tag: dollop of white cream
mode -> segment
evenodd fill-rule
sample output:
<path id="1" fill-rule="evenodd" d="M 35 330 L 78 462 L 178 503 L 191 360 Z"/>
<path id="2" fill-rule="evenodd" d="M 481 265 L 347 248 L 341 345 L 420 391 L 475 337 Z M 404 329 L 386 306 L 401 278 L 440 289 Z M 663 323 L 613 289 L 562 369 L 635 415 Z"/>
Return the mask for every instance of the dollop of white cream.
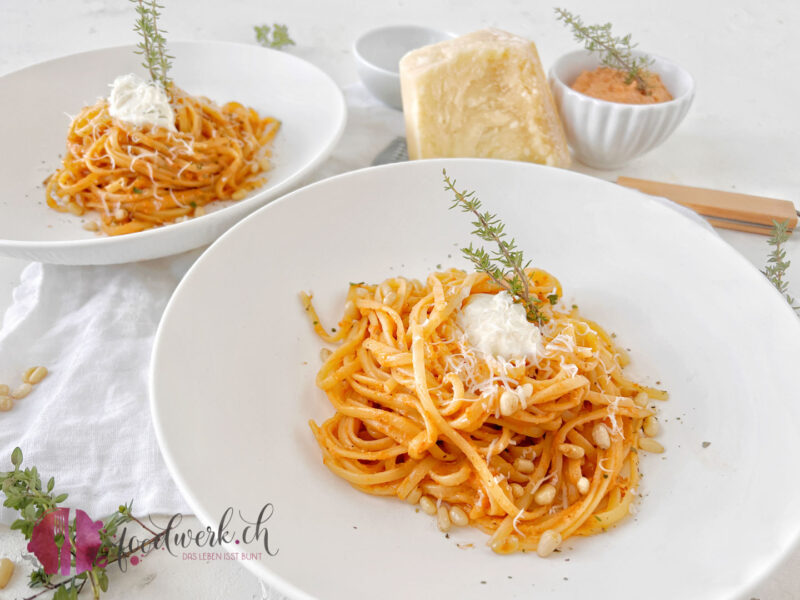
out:
<path id="1" fill-rule="evenodd" d="M 470 344 L 482 353 L 505 360 L 524 358 L 535 360 L 541 339 L 541 333 L 538 327 L 527 320 L 524 306 L 514 302 L 508 292 L 501 292 L 496 294 L 474 294 L 457 316 L 457 322 L 464 332 Z"/>
<path id="2" fill-rule="evenodd" d="M 111 85 L 111 92 L 108 99 L 109 103 L 109 114 L 114 118 L 138 127 L 147 125 L 160 127 L 175 131 L 175 116 L 166 93 L 159 85 L 145 81 L 133 74 L 118 76 Z"/>

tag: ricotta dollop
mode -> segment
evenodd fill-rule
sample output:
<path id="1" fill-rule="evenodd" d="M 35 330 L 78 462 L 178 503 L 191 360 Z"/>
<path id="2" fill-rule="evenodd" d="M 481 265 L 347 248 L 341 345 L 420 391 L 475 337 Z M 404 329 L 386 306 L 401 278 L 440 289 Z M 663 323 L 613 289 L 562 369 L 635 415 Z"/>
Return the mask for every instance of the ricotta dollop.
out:
<path id="1" fill-rule="evenodd" d="M 138 127 L 147 126 L 160 127 L 175 131 L 175 116 L 166 93 L 159 85 L 145 81 L 133 74 L 118 76 L 111 85 L 111 92 L 108 99 L 109 105 L 109 113 L 111 117 Z"/>
<path id="2" fill-rule="evenodd" d="M 475 294 L 462 309 L 457 318 L 458 325 L 462 328 L 471 346 L 487 355 L 508 361 L 513 359 L 526 358 L 532 360 L 536 358 L 541 338 L 541 333 L 538 327 L 527 320 L 524 306 L 514 302 L 508 292 L 501 292 L 496 294 Z"/>

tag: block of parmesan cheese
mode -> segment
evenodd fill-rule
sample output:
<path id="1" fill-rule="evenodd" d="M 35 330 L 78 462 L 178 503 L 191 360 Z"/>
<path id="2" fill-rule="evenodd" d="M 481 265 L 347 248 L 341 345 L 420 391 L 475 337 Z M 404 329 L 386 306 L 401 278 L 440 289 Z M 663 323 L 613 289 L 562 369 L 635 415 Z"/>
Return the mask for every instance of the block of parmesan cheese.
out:
<path id="1" fill-rule="evenodd" d="M 570 161 L 566 138 L 534 42 L 497 29 L 487 29 L 415 50 L 403 56 L 399 64 L 409 157 L 413 159 L 448 157 L 483 157 L 527 161 L 565 168 Z"/>

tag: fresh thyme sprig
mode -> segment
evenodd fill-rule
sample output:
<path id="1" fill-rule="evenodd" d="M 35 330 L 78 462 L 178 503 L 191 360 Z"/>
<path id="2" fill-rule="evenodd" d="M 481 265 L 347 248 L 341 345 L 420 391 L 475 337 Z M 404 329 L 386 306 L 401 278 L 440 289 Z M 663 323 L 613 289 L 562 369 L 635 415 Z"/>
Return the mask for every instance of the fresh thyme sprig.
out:
<path id="1" fill-rule="evenodd" d="M 541 324 L 547 320 L 539 309 L 540 299 L 530 293 L 530 282 L 525 270 L 530 266 L 530 261 L 524 262 L 522 250 L 518 250 L 514 239 L 507 240 L 504 225 L 497 216 L 487 212 L 481 212 L 482 204 L 473 191 L 459 191 L 456 187 L 456 182 L 448 176 L 443 168 L 443 176 L 446 190 L 454 193 L 454 199 L 450 209 L 459 208 L 464 212 L 472 213 L 476 218 L 472 223 L 475 228 L 473 233 L 483 240 L 497 244 L 497 249 L 490 252 L 481 247 L 473 247 L 472 243 L 466 248 L 462 248 L 462 254 L 474 264 L 476 270 L 487 273 L 496 284 L 503 288 L 525 308 L 528 321 Z"/>
<path id="2" fill-rule="evenodd" d="M 260 45 L 271 48 L 280 50 L 289 45 L 295 45 L 294 41 L 289 35 L 287 26 L 279 23 L 274 23 L 272 27 L 268 25 L 254 26 L 256 39 Z"/>
<path id="3" fill-rule="evenodd" d="M 168 74 L 172 64 L 170 60 L 174 57 L 168 54 L 166 48 L 166 40 L 163 35 L 166 31 L 158 28 L 158 19 L 161 15 L 160 10 L 164 7 L 153 0 L 129 0 L 134 4 L 138 16 L 135 22 L 134 29 L 142 38 L 135 53 L 143 55 L 143 65 L 148 71 L 153 82 L 159 84 L 163 89 L 167 90 L 171 80 Z"/>
<path id="4" fill-rule="evenodd" d="M 131 513 L 131 503 L 120 506 L 115 513 L 103 521 L 103 527 L 99 530 L 100 544 L 91 569 L 70 577 L 63 578 L 46 572 L 44 568 L 38 568 L 30 574 L 29 587 L 43 589 L 24 600 L 33 600 L 49 592 L 53 593 L 52 600 L 75 600 L 88 583 L 96 600 L 108 589 L 109 581 L 107 570 L 112 564 L 122 561 L 155 544 L 166 534 L 166 529 L 159 534 L 149 528 Z M 11 530 L 19 530 L 30 542 L 35 527 L 46 514 L 54 510 L 67 499 L 68 494 L 54 494 L 55 480 L 51 477 L 44 487 L 36 467 L 21 469 L 23 456 L 20 448 L 15 448 L 11 457 L 13 471 L 0 472 L 0 489 L 6 497 L 2 505 L 17 510 L 21 517 L 12 523 Z M 119 527 L 129 522 L 135 522 L 153 536 L 124 552 L 115 539 Z M 73 542 L 71 546 L 72 564 L 75 565 L 77 557 L 74 540 L 77 531 L 74 520 L 68 527 L 68 534 Z M 59 548 L 66 542 L 60 532 L 54 541 Z"/>
<path id="5" fill-rule="evenodd" d="M 636 45 L 631 43 L 631 34 L 621 37 L 613 37 L 611 30 L 611 23 L 599 25 L 585 25 L 580 16 L 574 15 L 565 9 L 555 8 L 556 18 L 571 28 L 576 41 L 583 42 L 585 49 L 600 55 L 603 64 L 626 73 L 625 83 L 636 82 L 637 87 L 641 92 L 646 93 L 649 87 L 644 77 L 653 61 L 647 56 L 634 57 L 632 52 Z"/>
<path id="6" fill-rule="evenodd" d="M 789 230 L 787 221 L 781 222 L 773 221 L 772 235 L 767 242 L 773 249 L 769 256 L 767 264 L 763 272 L 768 279 L 785 298 L 791 307 L 800 315 L 800 305 L 797 304 L 795 299 L 788 293 L 788 281 L 785 279 L 787 271 L 791 265 L 791 261 L 787 260 L 784 245 L 788 240 L 791 234 Z"/>

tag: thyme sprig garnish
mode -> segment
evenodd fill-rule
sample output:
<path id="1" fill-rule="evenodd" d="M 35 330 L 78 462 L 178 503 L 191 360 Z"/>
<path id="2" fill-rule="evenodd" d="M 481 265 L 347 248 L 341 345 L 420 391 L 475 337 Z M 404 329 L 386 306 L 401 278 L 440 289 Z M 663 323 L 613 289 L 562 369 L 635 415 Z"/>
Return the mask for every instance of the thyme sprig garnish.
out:
<path id="1" fill-rule="evenodd" d="M 632 52 L 636 45 L 631 43 L 631 34 L 621 37 L 613 37 L 611 30 L 611 23 L 592 25 L 585 25 L 580 16 L 574 15 L 565 9 L 555 8 L 556 18 L 571 28 L 576 41 L 582 42 L 586 50 L 600 55 L 602 64 L 626 73 L 625 84 L 635 81 L 638 89 L 643 93 L 648 92 L 649 86 L 644 77 L 648 74 L 648 67 L 654 62 L 648 56 L 642 56 L 634 57 Z"/>
<path id="2" fill-rule="evenodd" d="M 290 45 L 295 45 L 294 41 L 290 36 L 288 32 L 288 27 L 283 24 L 275 23 L 271 26 L 267 25 L 254 26 L 254 29 L 257 42 L 262 46 L 279 50 Z"/>
<path id="3" fill-rule="evenodd" d="M 540 312 L 538 305 L 543 302 L 530 292 L 530 281 L 525 271 L 530 265 L 530 261 L 524 262 L 523 252 L 518 249 L 514 238 L 508 240 L 504 230 L 505 226 L 496 215 L 482 211 L 482 204 L 473 191 L 459 191 L 456 187 L 456 181 L 450 178 L 443 168 L 443 176 L 446 190 L 455 194 L 450 209 L 459 208 L 464 212 L 473 214 L 475 219 L 472 223 L 475 229 L 472 233 L 485 241 L 495 243 L 498 249 L 490 252 L 481 247 L 474 247 L 472 243 L 466 248 L 461 249 L 463 255 L 472 262 L 477 271 L 487 273 L 496 284 L 507 291 L 515 300 L 520 302 L 525 309 L 528 321 L 540 324 L 546 322 L 547 318 Z"/>
<path id="4" fill-rule="evenodd" d="M 172 64 L 170 60 L 174 57 L 167 53 L 165 35 L 166 31 L 158 28 L 158 19 L 161 15 L 160 10 L 164 8 L 154 0 L 130 0 L 135 6 L 137 14 L 134 29 L 141 37 L 136 53 L 143 56 L 143 65 L 148 71 L 153 82 L 159 84 L 163 89 L 167 90 L 171 80 L 168 74 Z"/>
<path id="5" fill-rule="evenodd" d="M 800 315 L 800 305 L 797 304 L 795 299 L 788 293 L 788 282 L 786 278 L 786 273 L 792 262 L 787 260 L 784 245 L 788 240 L 791 234 L 788 228 L 788 221 L 781 222 L 773 221 L 772 235 L 767 242 L 773 249 L 770 254 L 765 268 L 762 272 L 784 297 L 791 307 Z"/>

